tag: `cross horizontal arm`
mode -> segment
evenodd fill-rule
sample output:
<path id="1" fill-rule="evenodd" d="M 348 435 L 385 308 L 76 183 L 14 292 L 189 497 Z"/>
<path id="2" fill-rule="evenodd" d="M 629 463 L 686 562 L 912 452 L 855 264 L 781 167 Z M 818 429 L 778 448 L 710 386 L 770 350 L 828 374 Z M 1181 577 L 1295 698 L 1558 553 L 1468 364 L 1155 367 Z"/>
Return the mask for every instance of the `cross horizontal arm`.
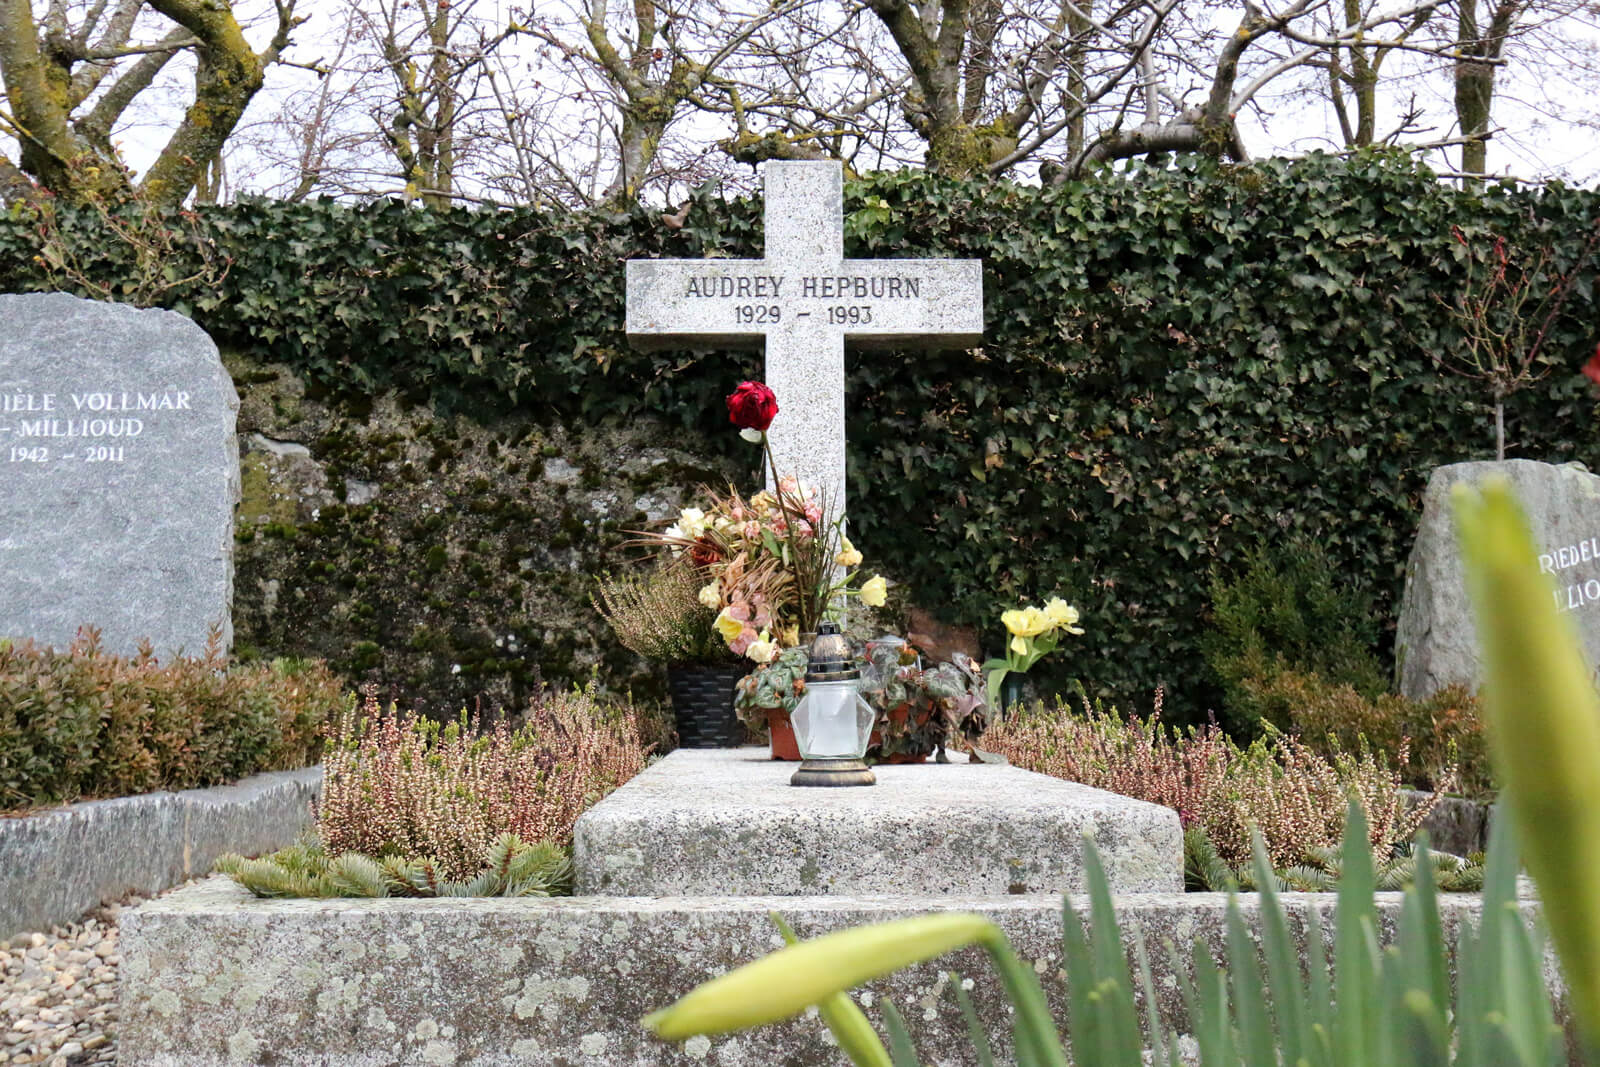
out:
<path id="1" fill-rule="evenodd" d="M 630 261 L 627 265 L 627 332 L 635 341 L 662 345 L 699 342 L 725 346 L 751 345 L 776 332 L 837 332 L 858 343 L 962 347 L 980 344 L 983 328 L 982 263 L 975 260 L 842 260 L 820 263 L 706 259 Z"/>

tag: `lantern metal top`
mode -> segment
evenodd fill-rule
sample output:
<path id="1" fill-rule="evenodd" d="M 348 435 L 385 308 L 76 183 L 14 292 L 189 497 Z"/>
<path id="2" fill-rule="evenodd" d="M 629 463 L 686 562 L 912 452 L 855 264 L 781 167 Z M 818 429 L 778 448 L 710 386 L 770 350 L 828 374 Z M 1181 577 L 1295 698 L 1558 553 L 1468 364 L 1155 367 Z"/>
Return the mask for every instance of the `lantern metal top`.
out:
<path id="1" fill-rule="evenodd" d="M 817 635 L 808 652 L 808 666 L 805 678 L 806 682 L 857 681 L 860 677 L 853 649 L 836 624 L 830 621 L 823 621 L 819 626 Z"/>

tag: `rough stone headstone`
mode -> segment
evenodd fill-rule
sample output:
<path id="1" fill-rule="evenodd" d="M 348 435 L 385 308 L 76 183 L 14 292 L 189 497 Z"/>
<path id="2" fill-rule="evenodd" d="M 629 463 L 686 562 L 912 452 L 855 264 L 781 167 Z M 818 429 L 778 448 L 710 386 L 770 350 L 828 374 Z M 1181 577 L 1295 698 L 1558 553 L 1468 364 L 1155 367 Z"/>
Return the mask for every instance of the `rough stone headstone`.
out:
<path id="1" fill-rule="evenodd" d="M 1534 539 L 1540 547 L 1540 567 L 1552 578 L 1555 606 L 1572 619 L 1590 666 L 1600 662 L 1600 479 L 1575 462 L 1558 466 L 1526 460 L 1453 464 L 1436 469 L 1430 477 L 1423 499 L 1423 516 L 1408 565 L 1396 639 L 1397 676 L 1401 693 L 1419 700 L 1453 684 L 1476 688 L 1481 679 L 1479 647 L 1452 520 L 1451 489 L 1458 483 L 1480 484 L 1493 475 L 1508 479 L 1529 520 Z"/>
<path id="2" fill-rule="evenodd" d="M 781 410 L 769 436 L 779 470 L 820 488 L 833 514 L 846 513 L 844 342 L 912 347 L 959 347 L 980 344 L 983 331 L 982 262 L 977 260 L 856 260 L 843 257 L 842 169 L 838 161 L 772 161 L 765 164 L 764 259 L 632 260 L 627 263 L 626 312 L 628 336 L 637 344 L 658 347 L 705 345 L 732 347 L 766 344 L 766 382 L 776 393 Z"/>
<path id="3" fill-rule="evenodd" d="M 83 625 L 98 627 L 106 650 L 129 654 L 146 638 L 161 656 L 201 653 L 214 626 L 231 641 L 233 514 L 240 490 L 235 424 L 238 398 L 211 339 L 189 319 L 171 312 L 84 300 L 64 294 L 0 295 L 0 637 L 25 638 L 64 648 Z"/>

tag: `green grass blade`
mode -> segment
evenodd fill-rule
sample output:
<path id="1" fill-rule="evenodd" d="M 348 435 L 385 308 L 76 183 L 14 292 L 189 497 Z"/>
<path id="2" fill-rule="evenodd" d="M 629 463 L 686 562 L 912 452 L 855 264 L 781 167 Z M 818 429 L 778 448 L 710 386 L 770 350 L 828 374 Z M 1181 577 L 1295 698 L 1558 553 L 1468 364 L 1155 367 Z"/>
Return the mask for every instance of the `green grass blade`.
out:
<path id="1" fill-rule="evenodd" d="M 959 974 L 952 973 L 950 978 L 954 995 L 960 1008 L 979 1067 L 996 1067 L 987 1033 L 977 1015 L 975 1008 Z"/>
<path id="2" fill-rule="evenodd" d="M 1309 994 L 1308 1006 L 1309 1038 L 1303 1053 L 1311 1067 L 1334 1067 L 1333 1038 L 1334 1015 L 1332 985 L 1324 937 L 1324 928 L 1318 912 L 1313 908 L 1307 908 L 1305 914 L 1305 955 Z"/>
<path id="3" fill-rule="evenodd" d="M 1372 953 L 1376 946 L 1375 876 L 1366 820 L 1358 804 L 1350 802 L 1341 849 L 1341 871 L 1336 919 L 1334 973 L 1335 1014 L 1334 1035 L 1335 1062 L 1343 1067 L 1368 1067 L 1374 1056 L 1370 1045 L 1377 1014 L 1376 960 Z"/>
<path id="4" fill-rule="evenodd" d="M 1142 933 L 1136 931 L 1133 944 L 1139 976 L 1140 985 L 1145 999 L 1146 1011 L 1146 1028 L 1152 1053 L 1152 1064 L 1156 1067 L 1168 1062 L 1168 1050 L 1170 1046 L 1175 1063 L 1177 1052 L 1175 1043 L 1169 1043 L 1160 1011 L 1157 995 Z"/>
<path id="5" fill-rule="evenodd" d="M 1262 942 L 1266 960 L 1266 978 L 1285 1064 L 1295 1065 L 1306 1059 L 1311 1045 L 1311 1018 L 1298 955 L 1294 946 L 1267 852 L 1259 831 L 1252 834 L 1253 866 L 1258 887 Z"/>
<path id="6" fill-rule="evenodd" d="M 1068 1021 L 1067 1034 L 1073 1061 L 1079 1064 L 1091 1063 L 1098 1045 L 1096 1033 L 1100 1020 L 1091 995 L 1095 986 L 1093 958 L 1082 920 L 1068 897 L 1063 895 L 1063 952 L 1068 1001 Z"/>
<path id="7" fill-rule="evenodd" d="M 1106 1067 L 1142 1067 L 1143 1041 L 1134 1000 L 1132 980 L 1123 948 L 1121 932 L 1105 871 L 1093 840 L 1084 841 L 1085 874 L 1091 897 L 1092 953 L 1099 1003 L 1098 1063 Z"/>
<path id="8" fill-rule="evenodd" d="M 1226 949 L 1234 1017 L 1236 1021 L 1241 1050 L 1248 1064 L 1272 1064 L 1277 1062 L 1277 1045 L 1267 1007 L 1262 975 L 1257 960 L 1255 947 L 1239 911 L 1237 896 L 1230 894 L 1226 918 Z"/>
<path id="9" fill-rule="evenodd" d="M 981 941 L 994 963 L 1014 1009 L 1014 1041 L 1020 1061 L 1025 1053 L 1042 1067 L 1069 1067 L 1042 988 L 1034 970 L 1021 962 L 1003 933 L 995 932 Z"/>
<path id="10" fill-rule="evenodd" d="M 881 1001 L 884 1025 L 889 1038 L 889 1051 L 893 1067 L 921 1067 L 903 1017 L 893 1003 L 886 998 Z"/>

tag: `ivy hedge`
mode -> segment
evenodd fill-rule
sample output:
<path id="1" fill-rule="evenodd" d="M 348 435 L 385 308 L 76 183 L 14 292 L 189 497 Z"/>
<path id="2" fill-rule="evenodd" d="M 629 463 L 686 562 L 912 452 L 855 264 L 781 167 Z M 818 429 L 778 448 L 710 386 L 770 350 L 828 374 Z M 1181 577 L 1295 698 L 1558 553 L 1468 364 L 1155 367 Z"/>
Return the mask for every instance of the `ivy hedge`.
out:
<path id="1" fill-rule="evenodd" d="M 846 253 L 853 257 L 958 256 L 985 260 L 986 344 L 976 351 L 854 353 L 849 367 L 849 462 L 856 540 L 949 621 L 979 626 L 996 645 L 1001 608 L 1059 592 L 1083 608 L 1087 633 L 1037 670 L 1133 702 L 1164 683 L 1175 718 L 1202 716 L 1214 700 L 1198 651 L 1212 572 L 1233 568 L 1251 546 L 1314 537 L 1348 583 L 1393 617 L 1428 470 L 1441 463 L 1493 457 L 1488 391 L 1437 365 L 1461 340 L 1440 299 L 1464 285 L 1466 257 L 1503 234 L 1513 250 L 1548 248 L 1558 266 L 1574 261 L 1600 211 L 1600 194 L 1561 187 L 1456 191 L 1402 157 L 1374 154 L 1233 166 L 1198 162 L 1134 168 L 1044 190 L 901 172 L 846 183 Z M 622 215 L 250 202 L 203 211 L 157 273 L 166 304 L 191 314 L 225 347 L 292 366 L 316 385 L 357 398 L 390 388 L 448 410 L 517 407 L 578 422 L 651 413 L 716 434 L 730 384 L 760 371 L 750 353 L 634 351 L 623 338 L 623 261 L 636 257 L 760 256 L 760 203 L 701 191 L 679 229 L 644 207 Z M 1593 396 L 1576 372 L 1596 343 L 1596 264 L 1583 267 L 1546 348 L 1553 372 L 1507 404 L 1509 454 L 1555 462 L 1600 460 Z M 0 223 L 0 291 L 60 286 L 63 277 L 35 259 L 44 240 L 71 245 L 78 274 L 124 289 L 150 280 L 96 210 L 64 211 L 59 233 L 18 212 Z M 220 283 L 186 283 L 191 243 L 210 241 L 232 261 Z"/>

